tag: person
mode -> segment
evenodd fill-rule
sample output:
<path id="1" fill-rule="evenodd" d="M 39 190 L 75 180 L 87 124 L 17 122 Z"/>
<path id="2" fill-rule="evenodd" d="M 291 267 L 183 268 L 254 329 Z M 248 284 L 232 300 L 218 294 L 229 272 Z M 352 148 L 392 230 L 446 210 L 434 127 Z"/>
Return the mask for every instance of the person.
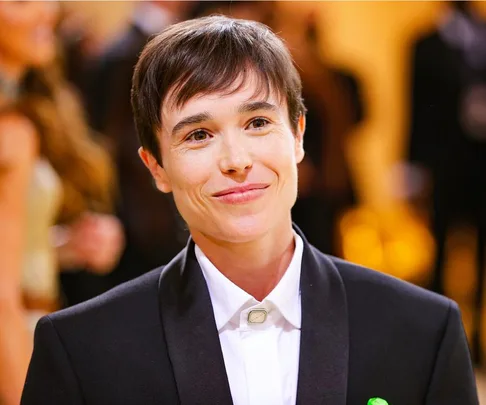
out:
<path id="1" fill-rule="evenodd" d="M 115 264 L 122 244 L 122 232 L 118 221 L 108 214 L 112 198 L 112 176 L 108 156 L 91 140 L 79 106 L 67 83 L 55 66 L 56 50 L 55 26 L 58 14 L 58 4 L 51 2 L 1 2 L 0 7 L 0 222 L 2 231 L 0 235 L 0 366 L 0 403 L 7 405 L 19 403 L 32 349 L 32 336 L 35 325 L 40 317 L 60 307 L 62 299 L 58 284 L 58 267 L 82 266 L 98 273 L 106 272 Z"/>
<path id="2" fill-rule="evenodd" d="M 69 305 L 85 301 L 123 282 L 136 277 L 167 261 L 183 248 L 188 235 L 171 198 L 159 192 L 146 174 L 146 170 L 137 154 L 137 145 L 136 132 L 130 105 L 130 90 L 133 68 L 142 49 L 150 37 L 169 25 L 183 18 L 193 2 L 183 1 L 143 1 L 135 6 L 129 24 L 117 40 L 105 49 L 99 57 L 89 63 L 90 67 L 80 73 L 68 68 L 84 96 L 86 110 L 92 127 L 101 134 L 100 138 L 107 146 L 114 158 L 119 189 L 119 197 L 116 208 L 117 215 L 123 225 L 126 243 L 125 248 L 119 262 L 114 270 L 102 277 L 85 272 L 65 273 L 61 276 Z M 70 57 L 77 54 L 73 51 L 77 47 L 70 46 Z M 155 210 L 160 213 L 156 216 L 152 215 Z"/>
<path id="3" fill-rule="evenodd" d="M 300 79 L 285 44 L 267 27 L 252 21 L 213 16 L 182 22 L 168 27 L 145 47 L 136 66 L 133 80 L 132 103 L 142 146 L 139 153 L 161 191 L 171 194 L 192 235 L 187 245 L 171 262 L 94 299 L 43 318 L 37 326 L 33 353 L 21 403 L 78 404 L 365 404 L 374 397 L 393 405 L 478 404 L 475 381 L 459 310 L 454 301 L 391 277 L 321 253 L 306 241 L 304 234 L 292 224 L 291 209 L 297 197 L 297 167 L 304 157 L 305 108 L 302 100 Z"/>
<path id="4" fill-rule="evenodd" d="M 436 257 L 429 289 L 445 295 L 445 266 L 447 239 L 451 232 L 465 225 L 471 226 L 477 236 L 475 266 L 477 278 L 473 304 L 474 308 L 472 342 L 474 360 L 478 364 L 482 362 L 480 338 L 482 328 L 483 286 L 485 281 L 486 205 L 486 125 L 482 112 L 486 105 L 486 23 L 474 9 L 473 2 L 463 1 L 453 1 L 448 4 L 436 30 L 419 39 L 413 47 L 412 70 L 411 109 L 412 115 L 408 153 L 407 171 L 411 174 L 410 188 L 424 201 L 419 201 L 430 214 L 433 234 L 437 245 Z M 426 195 L 429 188 L 432 192 L 429 200 Z"/>

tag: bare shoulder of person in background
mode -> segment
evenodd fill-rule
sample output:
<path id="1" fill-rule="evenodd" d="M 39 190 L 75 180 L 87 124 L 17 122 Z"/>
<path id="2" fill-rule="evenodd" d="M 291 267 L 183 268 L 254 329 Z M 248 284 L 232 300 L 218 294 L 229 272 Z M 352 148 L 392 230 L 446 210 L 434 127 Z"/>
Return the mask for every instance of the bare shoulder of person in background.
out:
<path id="1" fill-rule="evenodd" d="M 9 171 L 17 167 L 27 165 L 33 160 L 38 144 L 37 131 L 34 125 L 28 118 L 21 114 L 16 112 L 8 112 L 0 116 L 0 172 Z"/>
<path id="2" fill-rule="evenodd" d="M 26 208 L 28 188 L 38 148 L 38 133 L 32 122 L 20 113 L 14 112 L 4 112 L 0 117 L 0 222 L 2 229 L 0 236 L 0 293 L 1 301 L 0 322 L 2 326 L 0 332 L 0 403 L 13 404 L 18 403 L 32 348 L 32 338 L 25 321 L 25 315 L 21 297 L 21 288 L 23 257 L 26 235 Z"/>

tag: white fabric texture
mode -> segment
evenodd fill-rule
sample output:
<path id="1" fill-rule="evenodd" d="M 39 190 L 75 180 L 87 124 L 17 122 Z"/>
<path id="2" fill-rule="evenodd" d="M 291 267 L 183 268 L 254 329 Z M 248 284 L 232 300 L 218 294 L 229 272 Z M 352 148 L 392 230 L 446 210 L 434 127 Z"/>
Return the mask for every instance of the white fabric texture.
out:
<path id="1" fill-rule="evenodd" d="M 303 249 L 303 240 L 294 232 L 295 248 L 293 257 L 289 266 L 279 283 L 263 301 L 259 302 L 228 279 L 211 263 L 197 245 L 195 249 L 195 253 L 208 287 L 210 295 L 232 397 L 234 405 L 295 405 L 296 399 L 299 359 L 301 318 L 300 278 Z M 268 315 L 263 323 L 248 323 L 248 312 L 258 309 L 265 309 Z"/>

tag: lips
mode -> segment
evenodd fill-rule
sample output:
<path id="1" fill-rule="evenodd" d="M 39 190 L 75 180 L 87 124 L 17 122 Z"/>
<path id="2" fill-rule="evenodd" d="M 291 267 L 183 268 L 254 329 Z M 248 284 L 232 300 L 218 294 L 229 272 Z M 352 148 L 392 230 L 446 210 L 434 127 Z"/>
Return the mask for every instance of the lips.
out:
<path id="1" fill-rule="evenodd" d="M 267 188 L 270 186 L 267 184 L 263 184 L 260 183 L 256 184 L 250 184 L 243 186 L 229 188 L 213 194 L 214 197 L 220 197 L 237 194 L 242 194 L 253 191 L 254 190 L 262 190 Z"/>

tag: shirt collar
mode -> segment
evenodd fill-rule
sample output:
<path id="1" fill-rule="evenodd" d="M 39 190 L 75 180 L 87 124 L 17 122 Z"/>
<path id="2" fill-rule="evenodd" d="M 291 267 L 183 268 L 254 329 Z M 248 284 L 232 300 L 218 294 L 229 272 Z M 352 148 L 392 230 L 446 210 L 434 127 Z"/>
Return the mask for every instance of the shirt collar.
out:
<path id="1" fill-rule="evenodd" d="M 300 280 L 303 250 L 303 243 L 302 239 L 298 234 L 294 232 L 295 248 L 293 256 L 288 268 L 280 281 L 265 299 L 266 300 L 272 302 L 279 310 L 287 321 L 291 323 L 296 328 L 301 328 L 301 322 L 300 288 Z"/>
<path id="2" fill-rule="evenodd" d="M 258 303 L 253 297 L 228 279 L 216 268 L 204 254 L 196 244 L 195 249 L 195 254 L 204 276 L 208 287 L 213 308 L 217 328 L 219 332 L 237 313 L 242 310 L 247 304 Z M 300 279 L 303 249 L 303 242 L 300 236 L 294 232 L 295 248 L 294 253 L 288 268 L 280 281 L 267 297 L 261 303 L 271 302 L 280 312 L 284 318 L 296 328 L 301 328 L 300 283 Z"/>

